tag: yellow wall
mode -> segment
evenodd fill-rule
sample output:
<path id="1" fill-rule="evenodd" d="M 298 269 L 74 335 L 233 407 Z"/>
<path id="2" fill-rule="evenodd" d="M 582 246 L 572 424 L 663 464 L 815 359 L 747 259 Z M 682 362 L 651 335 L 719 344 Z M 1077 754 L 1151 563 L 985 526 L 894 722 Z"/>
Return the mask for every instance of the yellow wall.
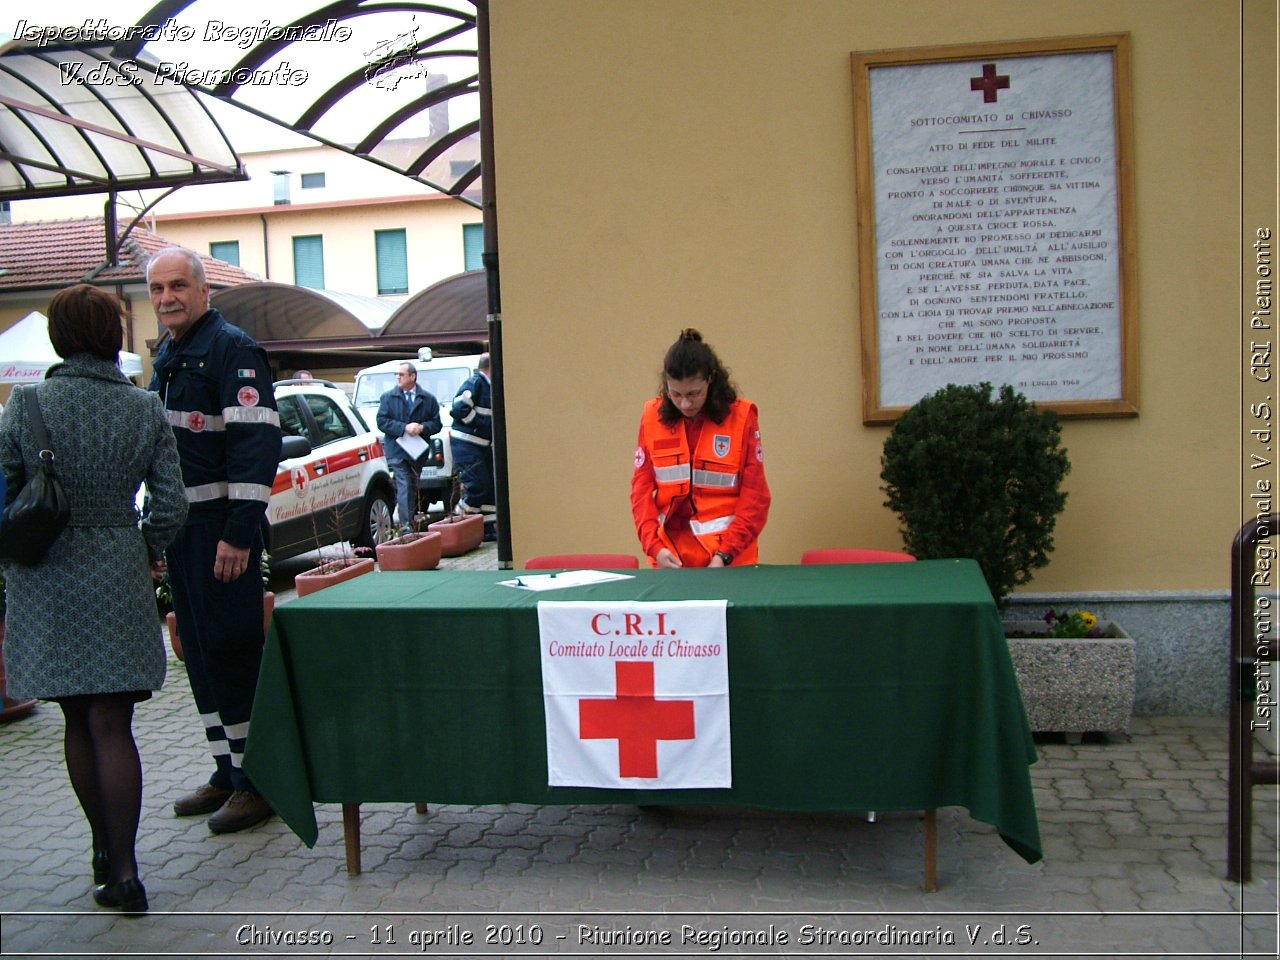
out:
<path id="1" fill-rule="evenodd" d="M 627 501 L 640 406 L 657 386 L 662 353 L 683 326 L 697 326 L 731 368 L 743 394 L 759 403 L 774 506 L 762 544 L 763 562 L 796 562 L 806 547 L 846 545 L 898 548 L 897 520 L 882 504 L 878 460 L 888 428 L 862 425 L 850 52 L 861 50 L 1118 32 L 1131 34 L 1136 192 L 1140 415 L 1137 419 L 1070 421 L 1063 432 L 1073 465 L 1051 562 L 1030 585 L 1033 590 L 1225 589 L 1227 549 L 1239 522 L 1239 347 L 1240 55 L 1239 4 L 1231 0 L 997 0 L 984 4 L 826 0 L 786 3 L 763 0 L 503 0 L 493 4 L 494 113 L 514 543 L 517 564 L 529 554 L 576 549 L 638 551 Z"/>
<path id="2" fill-rule="evenodd" d="M 263 255 L 264 246 L 262 217 L 256 213 L 228 217 L 215 211 L 206 216 L 158 217 L 155 228 L 166 240 L 208 254 L 210 241 L 239 241 L 242 268 L 269 280 L 290 284 L 294 282 L 292 237 L 319 234 L 323 239 L 326 289 L 366 296 L 377 296 L 377 275 L 374 232 L 382 229 L 406 229 L 410 291 L 417 292 L 444 278 L 464 270 L 463 224 L 481 222 L 480 212 L 458 200 L 437 197 L 418 201 L 305 208 L 293 207 L 267 208 L 266 248 L 269 254 L 269 266 Z M 406 296 L 391 298 L 400 303 Z"/>

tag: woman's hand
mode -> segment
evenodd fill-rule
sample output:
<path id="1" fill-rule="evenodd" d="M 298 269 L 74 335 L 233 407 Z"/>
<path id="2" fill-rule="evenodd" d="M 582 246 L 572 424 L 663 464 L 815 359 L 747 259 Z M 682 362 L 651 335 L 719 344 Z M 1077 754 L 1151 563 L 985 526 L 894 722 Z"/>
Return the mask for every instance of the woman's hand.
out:
<path id="1" fill-rule="evenodd" d="M 658 568 L 681 568 L 683 565 L 679 557 L 672 552 L 669 548 L 662 547 L 658 552 L 655 558 Z"/>

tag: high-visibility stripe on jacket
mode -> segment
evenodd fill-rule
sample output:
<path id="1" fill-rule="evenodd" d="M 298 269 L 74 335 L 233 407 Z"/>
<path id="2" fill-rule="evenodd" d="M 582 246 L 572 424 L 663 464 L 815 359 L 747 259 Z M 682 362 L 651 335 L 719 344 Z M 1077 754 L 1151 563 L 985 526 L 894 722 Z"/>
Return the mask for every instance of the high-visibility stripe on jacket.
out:
<path id="1" fill-rule="evenodd" d="M 702 425 L 696 449 L 690 451 L 684 422 L 668 426 L 660 420 L 661 398 L 653 398 L 646 405 L 641 423 L 641 445 L 646 458 L 651 462 L 654 481 L 654 502 L 658 516 L 658 537 L 661 542 L 679 556 L 679 552 L 666 529 L 666 523 L 678 501 L 688 498 L 691 507 L 689 529 L 709 554 L 716 551 L 734 522 L 741 494 L 741 476 L 747 458 L 758 456 L 758 438 L 748 436 L 748 425 L 756 419 L 755 406 L 749 400 L 737 399 L 722 424 L 708 421 Z M 733 564 L 750 564 L 758 561 L 758 542 L 754 537 L 734 555 Z M 644 469 L 637 456 L 637 469 Z"/>

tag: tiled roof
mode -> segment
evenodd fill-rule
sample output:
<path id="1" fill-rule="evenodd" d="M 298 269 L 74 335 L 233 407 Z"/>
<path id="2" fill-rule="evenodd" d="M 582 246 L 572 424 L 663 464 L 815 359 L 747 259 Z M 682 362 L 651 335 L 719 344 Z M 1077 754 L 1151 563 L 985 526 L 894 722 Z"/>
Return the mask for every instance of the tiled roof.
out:
<path id="1" fill-rule="evenodd" d="M 119 266 L 103 267 L 106 257 L 103 221 L 97 217 L 52 221 L 37 221 L 0 225 L 0 292 L 30 289 L 56 289 L 79 282 L 102 284 L 145 282 L 145 265 L 150 256 L 171 243 L 139 224 L 133 229 L 123 245 Z M 215 287 L 232 286 L 261 279 L 247 271 L 201 254 L 209 284 Z"/>

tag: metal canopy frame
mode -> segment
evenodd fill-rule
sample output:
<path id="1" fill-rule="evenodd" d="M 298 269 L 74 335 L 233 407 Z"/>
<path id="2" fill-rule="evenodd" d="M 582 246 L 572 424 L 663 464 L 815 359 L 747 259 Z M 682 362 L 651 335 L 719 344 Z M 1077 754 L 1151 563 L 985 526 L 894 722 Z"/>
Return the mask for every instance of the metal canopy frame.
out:
<path id="1" fill-rule="evenodd" d="M 214 44 L 185 75 L 194 78 L 191 88 L 327 145 L 385 167 L 475 207 L 482 207 L 483 171 L 480 142 L 479 0 L 338 0 L 307 10 L 310 0 L 275 2 L 270 10 L 282 18 L 253 43 Z M 157 26 L 189 12 L 221 12 L 218 0 L 160 0 L 138 22 Z M 118 58 L 150 62 L 163 70 L 162 47 L 142 36 L 117 43 L 112 51 Z M 255 83 L 263 75 L 281 76 L 286 69 L 309 75 L 301 85 Z"/>
<path id="2" fill-rule="evenodd" d="M 207 107 L 192 91 L 119 60 L 105 44 L 40 45 L 13 40 L 0 47 L 0 200 L 174 187 L 187 184 L 244 180 L 248 176 L 235 150 Z"/>

